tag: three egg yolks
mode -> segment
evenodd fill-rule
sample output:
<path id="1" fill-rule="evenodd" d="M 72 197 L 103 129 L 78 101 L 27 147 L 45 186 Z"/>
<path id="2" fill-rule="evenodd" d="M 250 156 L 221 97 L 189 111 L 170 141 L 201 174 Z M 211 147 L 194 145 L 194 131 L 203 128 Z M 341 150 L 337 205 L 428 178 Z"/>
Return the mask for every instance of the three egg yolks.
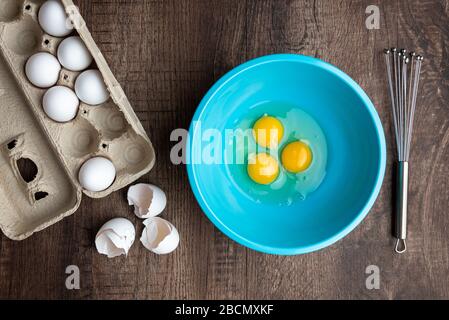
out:
<path id="1" fill-rule="evenodd" d="M 279 166 L 278 162 L 274 157 L 267 153 L 259 153 L 250 155 L 249 163 L 247 168 L 248 174 L 252 180 L 259 184 L 268 185 L 275 181 L 279 174 Z M 312 152 L 310 148 L 305 142 L 299 141 L 295 141 L 286 145 L 282 151 L 281 156 L 281 162 L 286 171 L 293 173 L 297 173 L 305 171 L 310 165 L 312 161 Z M 259 145 L 266 148 L 276 148 L 280 142 L 284 133 L 284 129 L 282 124 L 279 120 L 271 116 L 265 115 L 256 121 L 253 127 L 253 134 L 254 138 Z"/>

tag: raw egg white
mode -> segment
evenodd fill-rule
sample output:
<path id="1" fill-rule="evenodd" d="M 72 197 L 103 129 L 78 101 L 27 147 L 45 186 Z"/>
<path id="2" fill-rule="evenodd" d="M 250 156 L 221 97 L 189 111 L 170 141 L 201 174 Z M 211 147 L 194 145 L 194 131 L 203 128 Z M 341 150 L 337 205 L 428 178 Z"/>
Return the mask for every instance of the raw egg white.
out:
<path id="1" fill-rule="evenodd" d="M 78 176 L 81 186 L 85 189 L 89 191 L 97 192 L 105 190 L 112 185 L 115 179 L 116 175 L 116 170 L 114 165 L 109 159 L 102 157 L 95 157 L 88 160 L 82 165 Z"/>
<path id="2" fill-rule="evenodd" d="M 109 99 L 109 92 L 108 92 L 101 73 L 97 70 L 87 70 L 80 74 L 76 80 L 75 85 L 75 91 L 80 100 L 87 104 L 92 105 L 97 105 L 101 104 L 105 102 Z"/>
<path id="3" fill-rule="evenodd" d="M 63 67 L 69 70 L 74 71 L 81 71 L 89 67 L 93 60 L 92 56 L 83 42 L 80 37 L 76 36 L 72 36 L 62 41 L 58 48 L 57 54 L 59 61 Z"/>
<path id="4" fill-rule="evenodd" d="M 58 60 L 54 56 L 49 53 L 45 52 L 40 52 L 31 56 L 28 60 L 25 67 L 25 72 L 28 79 L 32 84 L 38 87 L 43 88 L 47 88 L 52 86 L 56 84 L 59 78 L 59 74 L 61 69 L 61 66 Z"/>
<path id="5" fill-rule="evenodd" d="M 41 7 L 38 14 L 38 20 L 41 27 L 46 33 L 52 36 L 59 37 L 63 37 L 69 35 L 73 29 L 69 21 L 63 5 L 60 1 L 54 0 L 49 0 L 44 3 Z"/>
<path id="6" fill-rule="evenodd" d="M 43 108 L 48 117 L 55 121 L 60 122 L 67 122 L 75 118 L 78 110 L 79 102 L 78 98 L 74 92 L 71 89 L 64 86 L 56 86 L 47 90 L 43 97 Z"/>

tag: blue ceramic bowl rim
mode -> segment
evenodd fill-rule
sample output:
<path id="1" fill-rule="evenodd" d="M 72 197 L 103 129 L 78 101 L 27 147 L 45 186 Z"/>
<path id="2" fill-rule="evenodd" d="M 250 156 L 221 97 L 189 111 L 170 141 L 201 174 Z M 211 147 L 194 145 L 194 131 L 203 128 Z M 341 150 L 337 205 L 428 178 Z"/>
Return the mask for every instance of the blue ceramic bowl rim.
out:
<path id="1" fill-rule="evenodd" d="M 195 121 L 199 119 L 216 93 L 236 76 L 254 67 L 264 64 L 283 61 L 306 63 L 322 68 L 332 73 L 348 84 L 361 99 L 364 105 L 367 109 L 375 125 L 377 135 L 377 139 L 380 147 L 380 163 L 376 178 L 376 182 L 368 200 L 365 204 L 363 208 L 349 224 L 341 230 L 328 238 L 309 246 L 287 247 L 278 247 L 262 245 L 245 238 L 229 228 L 223 223 L 208 205 L 197 183 L 194 166 L 188 158 L 187 168 L 188 178 L 195 197 L 201 208 L 206 215 L 219 230 L 235 241 L 254 250 L 269 254 L 286 255 L 293 255 L 309 253 L 327 247 L 341 239 L 351 232 L 366 216 L 374 204 L 380 191 L 384 177 L 386 164 L 386 145 L 384 132 L 380 119 L 374 106 L 371 100 L 359 85 L 348 75 L 333 65 L 316 58 L 295 54 L 273 54 L 250 60 L 234 68 L 219 79 L 209 90 L 200 103 L 193 117 L 189 130 L 189 146 L 188 154 L 191 155 L 191 151 L 193 146 L 192 141 Z"/>

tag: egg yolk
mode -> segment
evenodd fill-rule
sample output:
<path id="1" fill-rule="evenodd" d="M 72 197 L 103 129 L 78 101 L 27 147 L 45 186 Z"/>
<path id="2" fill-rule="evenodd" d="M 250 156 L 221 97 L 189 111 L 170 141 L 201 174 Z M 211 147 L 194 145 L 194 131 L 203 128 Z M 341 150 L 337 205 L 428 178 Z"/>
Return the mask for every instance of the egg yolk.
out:
<path id="1" fill-rule="evenodd" d="M 254 138 L 259 145 L 263 147 L 272 148 L 277 146 L 281 140 L 284 132 L 283 124 L 277 119 L 274 117 L 265 115 L 258 119 L 255 123 L 253 127 L 253 134 Z"/>
<path id="2" fill-rule="evenodd" d="M 277 160 L 270 155 L 266 153 L 258 153 L 260 154 L 250 156 L 250 160 L 247 168 L 248 174 L 253 181 L 259 184 L 267 185 L 273 182 L 277 177 L 279 173 L 279 166 Z"/>
<path id="3" fill-rule="evenodd" d="M 312 153 L 310 147 L 305 143 L 301 141 L 297 141 L 290 143 L 284 148 L 282 152 L 281 157 L 282 164 L 286 170 L 292 173 L 298 173 L 306 170 L 310 165 L 312 161 Z"/>

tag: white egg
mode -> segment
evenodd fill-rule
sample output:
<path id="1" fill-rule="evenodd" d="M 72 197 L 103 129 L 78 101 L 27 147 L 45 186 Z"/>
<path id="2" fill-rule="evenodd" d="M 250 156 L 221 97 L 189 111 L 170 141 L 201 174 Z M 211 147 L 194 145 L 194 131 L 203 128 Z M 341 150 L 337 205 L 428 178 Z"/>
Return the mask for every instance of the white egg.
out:
<path id="1" fill-rule="evenodd" d="M 43 30 L 50 35 L 56 37 L 64 37 L 70 34 L 73 30 L 72 25 L 65 11 L 64 5 L 58 0 L 49 0 L 44 3 L 39 10 L 38 19 L 40 25 Z"/>
<path id="2" fill-rule="evenodd" d="M 63 37 L 69 35 L 73 29 L 66 13 L 63 5 L 60 1 L 56 0 L 49 0 L 44 3 L 41 7 L 38 14 L 38 20 L 40 25 L 44 31 L 48 34 L 52 36 L 59 37 Z"/>
<path id="3" fill-rule="evenodd" d="M 89 191 L 96 192 L 102 191 L 106 189 L 111 186 L 115 179 L 116 175 L 116 170 L 114 165 L 109 159 L 102 157 L 95 157 L 86 161 L 81 167 L 79 171 L 78 177 L 80 183 L 83 188 Z"/>
<path id="4" fill-rule="evenodd" d="M 124 218 L 114 218 L 103 225 L 98 232 L 95 238 L 95 244 L 98 252 L 108 256 L 108 258 L 111 258 L 125 254 L 126 256 L 135 239 L 135 229 L 132 223 L 128 220 Z"/>
<path id="5" fill-rule="evenodd" d="M 63 86 L 56 86 L 47 90 L 43 97 L 43 108 L 48 117 L 55 121 L 60 122 L 67 122 L 75 118 L 78 111 L 79 102 L 78 98 L 74 92 L 70 88 Z"/>
<path id="6" fill-rule="evenodd" d="M 176 228 L 169 222 L 161 218 L 157 217 L 152 217 L 147 219 L 143 222 L 145 226 L 141 236 L 140 240 L 144 247 L 156 254 L 166 254 L 170 253 L 175 250 L 178 246 L 180 241 L 179 234 Z"/>
<path id="7" fill-rule="evenodd" d="M 77 78 L 75 84 L 75 91 L 80 100 L 87 104 L 92 105 L 97 105 L 101 104 L 105 102 L 109 99 L 109 92 L 108 92 L 101 73 L 97 70 L 87 70 L 80 74 Z"/>
<path id="8" fill-rule="evenodd" d="M 135 214 L 140 218 L 144 218 L 153 217 L 158 215 L 165 209 L 167 201 L 165 193 L 158 187 L 150 184 L 145 184 L 141 183 L 131 186 L 128 190 L 127 197 L 129 205 L 134 205 L 135 210 Z"/>
<path id="9" fill-rule="evenodd" d="M 57 54 L 59 61 L 63 67 L 69 70 L 74 71 L 81 71 L 89 67 L 93 60 L 93 58 L 86 46 L 80 37 L 76 36 L 71 37 L 67 38 L 61 42 L 58 48 Z"/>
<path id="10" fill-rule="evenodd" d="M 61 69 L 59 62 L 54 56 L 49 53 L 45 52 L 40 52 L 31 56 L 28 60 L 25 67 L 25 72 L 28 79 L 32 84 L 38 87 L 45 88 L 51 87 L 56 84 L 59 78 L 59 74 Z"/>

